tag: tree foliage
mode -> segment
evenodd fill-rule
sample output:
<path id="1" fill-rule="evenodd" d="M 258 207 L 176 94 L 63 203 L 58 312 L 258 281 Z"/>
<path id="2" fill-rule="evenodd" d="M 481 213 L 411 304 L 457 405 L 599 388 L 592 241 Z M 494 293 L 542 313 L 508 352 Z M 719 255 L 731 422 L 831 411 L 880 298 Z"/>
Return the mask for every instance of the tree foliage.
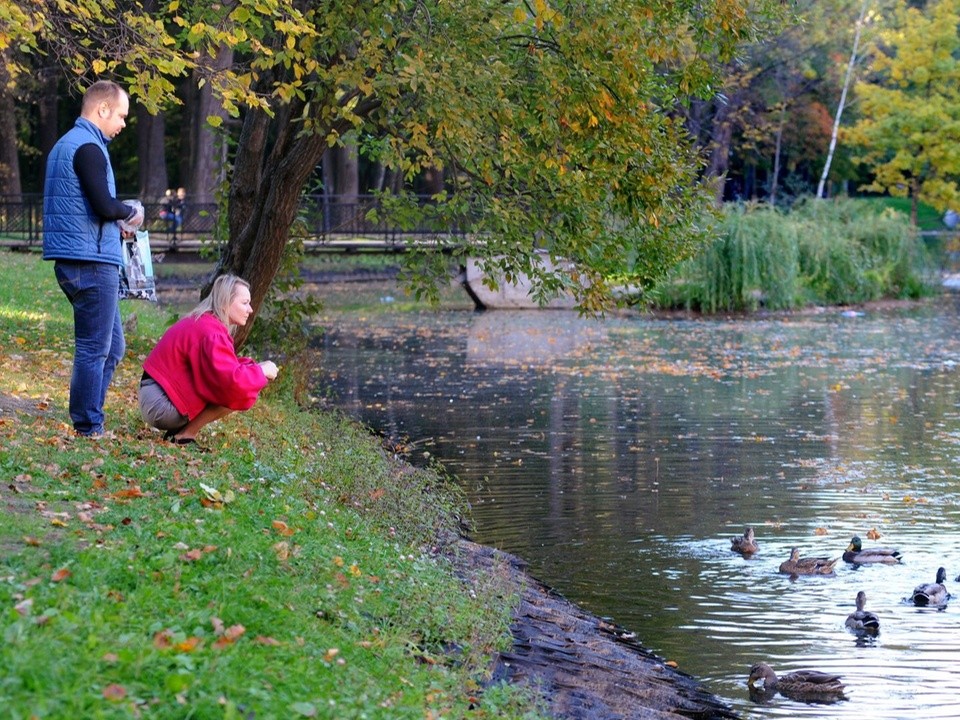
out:
<path id="1" fill-rule="evenodd" d="M 79 80 L 108 75 L 127 83 L 134 97 L 152 111 L 174 100 L 172 80 L 191 72 L 221 103 L 228 117 L 213 113 L 208 121 L 230 133 L 235 146 L 229 186 L 229 238 L 219 269 L 239 273 L 252 282 L 254 307 L 259 308 L 280 265 L 300 195 L 326 148 L 355 141 L 361 153 L 412 180 L 425 171 L 442 172 L 446 184 L 427 209 L 411 203 L 403 190 L 395 205 L 465 228 L 472 243 L 454 251 L 483 258 L 495 277 L 534 276 L 544 297 L 564 289 L 575 292 L 585 310 L 600 310 L 610 299 L 606 280 L 611 274 L 647 287 L 677 261 L 691 254 L 708 219 L 698 179 L 698 151 L 674 109 L 693 96 L 713 91 L 717 62 L 727 62 L 779 5 L 775 0 L 519 0 L 333 0 L 323 3 L 298 0 L 162 1 L 155 13 L 144 12 L 140 4 L 80 0 L 36 1 L 7 25 L 19 27 L 11 34 L 0 14 L 0 37 L 23 36 L 26 49 L 54 54 Z M 411 284 L 427 294 L 446 260 L 438 253 L 425 253 L 412 263 Z M 537 247 L 577 262 L 577 276 L 546 273 L 535 261 Z M 229 47 L 232 63 L 216 62 Z"/>
<path id="2" fill-rule="evenodd" d="M 870 78 L 858 85 L 861 119 L 849 132 L 849 138 L 862 148 L 861 159 L 875 174 L 867 189 L 912 199 L 911 216 L 915 225 L 918 203 L 924 201 L 942 210 L 957 205 L 960 195 L 956 180 L 960 172 L 960 5 L 959 0 L 940 0 L 928 4 L 925 11 L 900 3 L 895 22 L 882 36 L 875 49 Z"/>

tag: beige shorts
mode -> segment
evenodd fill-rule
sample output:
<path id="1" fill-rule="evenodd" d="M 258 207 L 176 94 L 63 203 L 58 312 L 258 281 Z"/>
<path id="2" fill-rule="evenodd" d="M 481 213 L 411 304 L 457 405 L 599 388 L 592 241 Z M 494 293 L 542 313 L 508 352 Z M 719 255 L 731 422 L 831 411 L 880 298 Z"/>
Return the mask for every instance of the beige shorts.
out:
<path id="1" fill-rule="evenodd" d="M 179 412 L 160 385 L 150 377 L 146 377 L 141 380 L 138 401 L 140 411 L 143 418 L 149 425 L 161 430 L 177 430 L 189 423 L 189 418 Z"/>

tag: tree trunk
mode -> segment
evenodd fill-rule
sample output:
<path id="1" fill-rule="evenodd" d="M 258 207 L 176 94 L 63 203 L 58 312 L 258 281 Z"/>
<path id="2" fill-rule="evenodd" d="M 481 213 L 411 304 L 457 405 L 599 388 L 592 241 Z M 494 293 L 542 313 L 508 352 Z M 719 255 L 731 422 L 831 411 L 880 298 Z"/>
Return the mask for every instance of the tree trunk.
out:
<path id="1" fill-rule="evenodd" d="M 918 178 L 915 177 L 910 180 L 910 191 L 911 205 L 910 218 L 911 224 L 915 229 L 918 225 L 918 212 L 919 208 L 921 184 Z"/>
<path id="2" fill-rule="evenodd" d="M 6 49 L 0 55 L 0 194 L 14 198 L 19 199 L 22 193 L 22 188 L 19 159 L 17 149 L 17 127 L 15 98 L 8 89 L 9 81 L 9 75 L 6 69 L 6 58 L 10 49 Z"/>
<path id="3" fill-rule="evenodd" d="M 326 149 L 325 137 L 315 135 L 302 137 L 293 142 L 286 151 L 274 154 L 268 163 L 255 197 L 256 210 L 245 223 L 240 246 L 247 249 L 246 254 L 232 257 L 226 269 L 246 279 L 251 284 L 251 301 L 255 316 L 264 300 L 280 266 L 290 229 L 298 211 L 301 191 Z M 239 346 L 247 338 L 253 322 L 249 322 L 237 333 L 236 340 Z M 231 225 L 243 220 L 236 217 L 236 211 L 231 204 L 230 211 Z"/>
<path id="4" fill-rule="evenodd" d="M 226 145 L 218 140 L 218 133 L 206 122 L 209 116 L 218 116 L 226 120 L 228 114 L 214 99 L 211 82 L 209 78 L 195 94 L 195 103 L 189 116 L 191 159 L 185 185 L 193 201 L 201 204 L 212 203 L 216 198 L 216 192 L 225 179 L 226 157 Z M 233 50 L 223 45 L 213 60 L 214 72 L 227 70 L 233 64 Z"/>
<path id="5" fill-rule="evenodd" d="M 733 131 L 732 115 L 734 110 L 733 104 L 737 95 L 732 95 L 722 102 L 718 102 L 718 107 L 713 120 L 710 156 L 705 175 L 708 183 L 713 185 L 715 196 L 715 201 L 718 206 L 723 202 L 726 174 L 729 167 L 729 160 Z"/>
<path id="6" fill-rule="evenodd" d="M 785 108 L 781 107 L 780 116 L 775 136 L 775 148 L 773 168 L 769 196 L 769 203 L 772 207 L 776 205 L 776 196 L 778 188 L 778 181 L 780 170 L 782 138 L 785 121 Z"/>
<path id="7" fill-rule="evenodd" d="M 139 171 L 139 196 L 143 202 L 159 202 L 164 196 L 165 191 L 169 186 L 164 140 L 165 130 L 165 118 L 163 113 L 152 115 L 142 106 L 138 105 L 136 109 Z"/>
<path id="8" fill-rule="evenodd" d="M 251 302 L 254 312 L 247 324 L 239 329 L 235 339 L 239 347 L 244 342 L 280 266 L 290 229 L 298 211 L 301 193 L 327 148 L 325 133 L 298 136 L 299 124 L 287 121 L 291 115 L 302 112 L 302 105 L 295 103 L 293 107 L 281 108 L 273 119 L 260 109 L 250 110 L 245 117 L 238 144 L 232 182 L 228 218 L 230 239 L 221 257 L 215 274 L 232 273 L 245 278 L 251 285 Z M 277 137 L 267 156 L 272 125 L 279 129 Z M 261 81 L 269 83 L 269 78 L 261 77 Z"/>
<path id="9" fill-rule="evenodd" d="M 359 167 L 356 137 L 351 133 L 344 141 L 344 145 L 333 150 L 335 161 L 335 171 L 334 176 L 336 201 L 333 207 L 335 212 L 334 225 L 342 229 L 358 230 L 362 212 L 359 207 Z"/>
<path id="10" fill-rule="evenodd" d="M 816 197 L 821 200 L 824 196 L 824 189 L 837 143 L 839 129 L 842 113 L 844 108 L 849 87 L 852 81 L 853 73 L 857 58 L 863 23 L 871 0 L 863 0 L 860 13 L 856 25 L 853 47 L 848 63 L 840 99 L 835 117 L 827 156 L 818 186 Z"/>

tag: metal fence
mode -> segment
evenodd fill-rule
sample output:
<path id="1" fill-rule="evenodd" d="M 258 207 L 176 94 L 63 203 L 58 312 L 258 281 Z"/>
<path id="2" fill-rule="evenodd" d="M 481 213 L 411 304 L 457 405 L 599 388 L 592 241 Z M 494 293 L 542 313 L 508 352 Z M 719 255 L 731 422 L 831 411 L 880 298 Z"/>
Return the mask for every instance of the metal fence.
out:
<path id="1" fill-rule="evenodd" d="M 291 230 L 291 235 L 302 239 L 309 250 L 368 250 L 401 251 L 413 245 L 439 245 L 456 243 L 463 238 L 462 230 L 425 221 L 412 228 L 400 228 L 383 219 L 382 211 L 371 216 L 371 211 L 380 210 L 380 199 L 375 196 L 342 196 L 311 195 L 302 197 L 298 218 Z M 216 204 L 190 203 L 188 198 L 179 219 L 167 216 L 164 202 L 145 203 L 145 229 L 150 230 L 151 245 L 156 251 L 191 250 L 214 242 L 214 230 L 217 224 L 219 210 Z M 42 240 L 42 195 L 27 194 L 16 197 L 0 196 L 0 246 L 28 248 L 41 246 Z M 420 197 L 419 203 L 430 203 L 429 197 Z"/>

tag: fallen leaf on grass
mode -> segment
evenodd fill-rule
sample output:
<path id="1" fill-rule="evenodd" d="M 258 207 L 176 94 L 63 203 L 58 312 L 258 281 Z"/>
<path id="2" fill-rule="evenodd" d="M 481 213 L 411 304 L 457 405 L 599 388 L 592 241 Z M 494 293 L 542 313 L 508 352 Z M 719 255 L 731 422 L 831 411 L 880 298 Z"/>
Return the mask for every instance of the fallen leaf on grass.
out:
<path id="1" fill-rule="evenodd" d="M 209 486 L 201 482 L 198 486 L 203 490 L 205 497 L 201 499 L 201 503 L 207 506 L 211 506 L 206 503 L 209 503 L 217 507 L 233 502 L 235 495 L 231 489 L 221 493 L 217 488 Z"/>
<path id="2" fill-rule="evenodd" d="M 273 546 L 273 549 L 277 556 L 277 559 L 281 562 L 286 562 L 290 557 L 291 553 L 289 543 L 285 541 L 280 541 Z"/>
<path id="3" fill-rule="evenodd" d="M 232 640 L 236 640 L 245 633 L 245 627 L 241 624 L 236 624 L 224 630 L 224 636 Z"/>
<path id="4" fill-rule="evenodd" d="M 31 597 L 18 603 L 14 607 L 15 611 L 20 615 L 25 617 L 30 614 L 34 600 Z"/>
<path id="5" fill-rule="evenodd" d="M 222 649 L 232 644 L 245 633 L 245 626 L 238 624 L 224 630 L 222 635 L 212 644 L 215 649 Z"/>
<path id="6" fill-rule="evenodd" d="M 103 695 L 107 700 L 118 701 L 125 699 L 127 693 L 124 687 L 118 684 L 110 684 L 103 688 Z"/>
<path id="7" fill-rule="evenodd" d="M 272 527 L 280 534 L 286 536 L 290 536 L 294 534 L 295 530 L 289 527 L 284 521 L 280 520 L 274 520 L 272 523 Z"/>
<path id="8" fill-rule="evenodd" d="M 55 583 L 59 583 L 69 577 L 72 573 L 68 568 L 64 567 L 57 570 L 53 573 L 51 577 L 51 581 Z"/>
<path id="9" fill-rule="evenodd" d="M 111 494 L 109 497 L 113 499 L 134 499 L 146 496 L 138 485 L 134 485 Z"/>
<path id="10" fill-rule="evenodd" d="M 309 702 L 299 702 L 289 705 L 290 710 L 303 717 L 308 717 L 310 718 L 317 717 L 318 711 L 315 705 Z"/>
<path id="11" fill-rule="evenodd" d="M 23 536 L 22 540 L 26 545 L 34 547 L 38 547 L 41 545 L 41 541 L 35 537 L 29 536 Z"/>
<path id="12" fill-rule="evenodd" d="M 199 646 L 201 642 L 200 637 L 192 636 L 185 640 L 176 644 L 176 650 L 186 653 L 191 652 Z"/>
<path id="13" fill-rule="evenodd" d="M 215 552 L 217 550 L 217 546 L 213 545 L 207 545 L 202 548 L 197 548 L 191 549 L 180 555 L 180 559 L 186 562 L 194 562 L 200 560 L 204 554 Z M 181 549 L 186 546 L 181 543 L 177 543 L 180 547 L 174 546 L 178 549 Z"/>
<path id="14" fill-rule="evenodd" d="M 264 636 L 260 635 L 262 636 L 257 636 L 254 640 L 254 642 L 264 645 L 271 646 L 279 646 L 283 643 L 273 638 L 268 636 Z"/>

